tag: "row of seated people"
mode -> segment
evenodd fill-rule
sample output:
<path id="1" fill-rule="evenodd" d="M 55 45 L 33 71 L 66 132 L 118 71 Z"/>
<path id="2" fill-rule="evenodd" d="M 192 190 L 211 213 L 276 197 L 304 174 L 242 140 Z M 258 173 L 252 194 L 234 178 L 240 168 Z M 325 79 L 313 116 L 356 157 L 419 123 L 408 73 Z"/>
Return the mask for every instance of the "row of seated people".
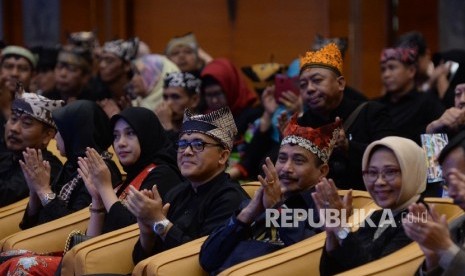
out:
<path id="1" fill-rule="evenodd" d="M 330 175 L 341 188 L 363 189 L 361 170 L 361 157 L 367 144 L 388 135 L 396 135 L 409 138 L 420 144 L 420 133 L 441 131 L 453 135 L 461 125 L 465 113 L 459 108 L 454 108 L 445 113 L 445 117 L 429 126 L 433 121 L 439 119 L 444 110 L 439 100 L 428 93 L 420 93 L 416 82 L 424 72 L 420 47 L 406 43 L 403 47 L 383 49 L 380 61 L 381 73 L 385 95 L 361 107 L 362 97 L 356 97 L 347 85 L 343 75 L 343 58 L 347 45 L 336 39 L 337 49 L 330 47 L 318 54 L 310 53 L 302 58 L 296 70 L 287 74 L 300 78 L 294 94 L 289 91 L 279 91 L 270 87 L 258 94 L 248 88 L 239 71 L 232 62 L 222 58 L 214 59 L 209 62 L 200 62 L 199 47 L 194 36 L 190 34 L 182 38 L 175 39 L 167 45 L 166 54 L 172 62 L 160 55 L 137 56 L 137 40 L 121 40 L 107 42 L 101 47 L 98 60 L 90 60 L 78 51 L 64 49 L 58 56 L 55 68 L 57 80 L 57 90 L 67 90 L 57 96 L 69 103 L 76 99 L 92 99 L 102 106 L 109 117 L 130 105 L 146 107 L 156 113 L 165 129 L 170 131 L 173 140 L 177 140 L 185 107 L 205 113 L 226 105 L 231 109 L 238 129 L 229 171 L 232 178 L 254 180 L 265 157 L 270 156 L 275 161 L 281 138 L 275 122 L 282 111 L 304 113 L 299 119 L 299 124 L 316 127 L 332 122 L 337 116 L 345 122 L 345 134 L 348 142 L 339 144 L 330 162 Z M 12 76 L 15 62 L 24 65 L 41 63 L 27 54 L 26 49 L 6 47 L 2 56 L 2 74 L 12 95 L 18 79 L 27 88 L 30 81 Z M 71 88 L 71 84 L 66 82 L 72 69 L 81 73 L 82 81 L 75 81 L 80 85 L 88 80 L 92 63 L 99 63 L 99 76 L 105 85 L 106 100 L 99 98 L 100 88 L 91 88 L 85 94 Z M 283 67 L 277 64 L 267 66 L 255 66 L 250 74 L 255 79 L 272 81 L 273 77 L 267 71 L 284 73 Z M 325 64 L 337 76 L 333 79 L 322 73 L 322 78 L 309 77 L 307 68 L 313 64 Z M 127 89 L 137 99 L 120 105 L 120 98 Z M 454 94 L 456 79 L 463 75 L 461 65 L 447 94 Z M 329 42 L 320 40 L 317 49 Z M 41 90 L 41 95 L 53 96 Z M 34 67 L 28 73 L 33 76 Z M 9 107 L 6 101 L 2 106 Z M 189 64 L 189 70 L 183 65 Z"/>
<path id="2" fill-rule="evenodd" d="M 126 180 L 127 186 L 118 187 L 115 193 L 111 184 L 111 173 L 102 156 L 96 150 L 86 147 L 86 157 L 78 157 L 78 173 L 92 198 L 92 206 L 67 217 L 73 222 L 68 224 L 57 221 L 60 227 L 67 228 L 80 225 L 88 219 L 87 234 L 95 236 L 105 233 L 99 240 L 108 243 L 111 239 L 121 241 L 121 237 L 111 231 L 131 224 L 124 213 L 138 222 L 138 227 L 133 225 L 123 229 L 123 241 L 133 242 L 139 237 L 133 251 L 133 261 L 137 263 L 150 256 L 209 234 L 200 254 L 200 263 L 205 270 L 214 274 L 243 261 L 293 245 L 315 235 L 311 242 L 323 246 L 324 236 L 316 234 L 325 230 L 326 238 L 320 264 L 321 275 L 334 274 L 385 256 L 407 245 L 417 238 L 420 242 L 426 240 L 417 237 L 418 230 L 409 232 L 410 223 L 421 223 L 418 219 L 406 220 L 405 214 L 410 213 L 411 217 L 422 217 L 425 207 L 414 203 L 424 202 L 421 196 L 426 184 L 425 156 L 423 150 L 412 141 L 398 137 L 388 137 L 370 144 L 365 152 L 362 164 L 366 188 L 380 210 L 369 215 L 375 225 L 362 227 L 353 233 L 348 227 L 317 227 L 303 220 L 293 227 L 264 227 L 264 209 L 345 210 L 366 208 L 366 201 L 353 206 L 352 192 L 348 192 L 341 201 L 333 181 L 325 179 L 329 170 L 328 161 L 341 129 L 341 121 L 316 129 L 298 126 L 295 116 L 286 127 L 276 166 L 268 159 L 264 169 L 264 176 L 258 176 L 261 185 L 250 200 L 231 217 L 246 196 L 237 182 L 231 182 L 224 173 L 235 133 L 232 115 L 227 108 L 205 115 L 186 114 L 181 138 L 178 142 L 178 165 L 185 181 L 162 196 L 161 182 L 150 190 L 141 188 L 147 176 L 158 168 L 161 160 L 140 162 L 148 146 L 143 129 L 157 118 L 147 109 L 129 108 L 112 119 L 115 150 L 128 175 Z M 2 250 L 27 248 L 43 251 L 52 230 L 57 226 L 55 221 L 2 239 Z M 55 270 L 62 257 L 19 251 L 20 256 L 14 256 L 12 251 L 7 251 L 3 269 L 10 270 L 38 269 Z M 38 191 L 37 184 L 43 181 L 43 172 L 50 171 L 48 163 L 42 161 L 41 153 L 28 148 L 21 166 L 33 193 Z M 439 159 L 450 167 L 444 167 L 446 173 L 450 170 L 456 177 L 450 177 L 451 196 L 458 195 L 451 189 L 461 181 L 453 172 L 457 164 L 449 160 L 450 149 L 445 149 L 444 156 Z M 94 106 L 91 102 L 79 101 L 64 108 L 59 112 L 77 115 L 73 110 L 81 106 Z M 65 255 L 62 272 L 68 276 L 69 263 L 65 259 L 85 247 L 85 242 Z M 63 198 L 39 198 L 45 210 L 52 201 L 62 204 Z M 58 149 L 66 150 L 66 135 L 57 135 Z M 32 203 L 30 198 L 22 223 L 27 222 Z M 429 220 L 439 221 L 436 212 L 431 208 Z M 45 229 L 37 242 L 30 242 L 30 238 Z M 137 164 L 139 172 L 132 174 L 128 164 Z M 392 216 L 392 221 L 381 223 L 386 212 Z M 450 147 L 460 145 L 464 137 L 458 137 L 457 142 L 451 142 Z M 111 202 L 122 189 L 125 196 Z M 108 201 L 105 187 L 109 188 L 112 197 Z M 355 261 L 347 262 L 348 254 L 354 256 Z M 86 263 L 96 262 L 95 257 L 86 259 Z M 451 219 L 458 214 L 456 210 L 449 213 Z M 38 260 L 31 266 L 25 260 Z M 433 258 L 427 261 L 428 266 L 434 265 Z M 138 151 L 139 159 L 130 155 Z M 105 260 L 114 267 L 112 258 Z M 131 250 L 125 247 L 126 257 Z M 202 243 L 196 240 L 198 250 Z M 62 130 L 57 119 L 57 128 Z M 322 218 L 317 216 L 315 224 Z M 107 268 L 99 265 L 98 270 Z M 53 118 L 59 118 L 55 111 Z"/>
<path id="3" fill-rule="evenodd" d="M 92 102 L 77 101 L 59 109 L 59 104 L 42 99 L 35 94 L 23 95 L 34 100 L 34 105 L 19 101 L 13 108 L 13 114 L 7 124 L 10 130 L 21 125 L 26 127 L 32 123 L 42 128 L 43 141 L 37 144 L 37 148 L 43 148 L 53 136 L 55 128 L 58 150 L 68 157 L 65 166 L 51 183 L 52 165 L 42 160 L 47 155 L 33 149 L 26 149 L 19 164 L 27 182 L 30 197 L 21 225 L 23 230 L 79 210 L 92 202 L 90 222 L 86 232 L 92 237 L 138 222 L 142 238 L 137 244 L 134 257 L 136 261 L 209 233 L 221 226 L 246 196 L 237 185 L 231 187 L 230 194 L 223 191 L 219 192 L 222 196 L 200 195 L 207 190 L 205 183 L 230 182 L 224 172 L 236 132 L 233 116 L 227 108 L 203 116 L 186 113 L 184 118 L 194 118 L 183 123 L 178 147 L 178 165 L 174 160 L 174 148 L 151 132 L 162 132 L 160 124 L 150 111 L 130 108 L 106 121 Z M 273 206 L 280 201 L 283 193 L 287 205 L 308 203 L 308 195 L 301 200 L 289 196 L 299 188 L 299 179 L 293 176 L 297 170 L 288 164 L 309 165 L 308 160 L 293 152 L 285 152 L 289 144 L 300 147 L 317 156 L 314 166 L 301 168 L 302 178 L 310 171 L 316 172 L 308 179 L 313 188 L 320 180 L 323 187 L 314 195 L 317 209 L 341 209 L 344 204 L 336 201 L 334 185 L 323 178 L 333 171 L 329 165 L 331 147 L 325 148 L 325 141 L 340 150 L 345 147 L 363 153 L 364 146 L 357 147 L 356 141 L 363 133 L 352 132 L 350 137 L 345 137 L 345 129 L 351 129 L 351 124 L 342 126 L 338 119 L 333 125 L 324 127 L 308 139 L 298 134 L 304 131 L 296 124 L 297 118 L 293 117 L 289 126 L 289 133 L 281 143 L 277 163 L 283 167 L 283 172 L 278 174 L 269 160 L 264 168 L 265 177 L 258 177 L 264 187 L 229 226 L 247 228 L 247 224 L 257 219 L 261 209 Z M 315 76 L 341 83 L 336 89 L 342 93 L 343 83 L 340 54 L 333 44 L 319 52 L 305 56 L 301 70 L 302 80 L 309 89 L 317 85 Z M 376 170 L 363 170 L 366 177 L 387 183 L 400 175 L 400 168 L 388 170 L 375 166 Z M 123 186 L 115 187 L 120 181 L 119 171 L 105 152 L 112 140 L 119 160 L 128 174 Z M 309 105 L 315 107 L 308 113 L 304 114 L 303 118 L 324 113 L 327 106 L 317 98 L 310 98 Z M 406 189 L 408 199 L 416 201 L 419 193 L 423 192 L 425 181 L 419 179 L 414 186 L 417 190 Z M 278 241 L 275 235 L 265 233 L 265 238 L 274 242 L 262 250 L 276 250 L 285 240 L 281 234 Z M 332 229 L 328 244 L 335 244 L 334 239 L 341 238 L 348 229 Z M 372 110 L 379 110 L 377 105 L 369 104 L 358 116 L 364 123 Z M 154 144 L 167 154 L 159 153 L 160 160 L 152 160 L 151 150 Z M 20 139 L 11 134 L 6 140 L 12 147 L 20 145 Z M 310 236 L 321 230 L 310 227 L 300 234 Z M 212 217 L 198 212 L 191 205 L 208 209 Z M 392 192 L 388 189 L 374 192 L 383 199 Z M 403 194 L 398 191 L 395 202 L 407 205 L 412 202 L 403 202 Z M 43 114 L 44 110 L 53 105 L 58 109 L 51 114 Z M 321 63 L 326 54 L 334 54 L 334 59 Z M 173 183 L 178 183 L 186 177 L 185 185 L 173 188 Z M 407 207 L 393 205 L 396 216 L 402 216 L 397 207 Z M 380 235 L 388 232 L 383 227 L 376 240 L 381 243 Z M 416 152 L 412 155 L 424 161 L 424 156 Z M 132 150 L 135 135 L 139 144 Z M 278 177 L 286 189 L 281 192 Z M 170 222 L 175 215 L 179 216 L 177 223 Z M 201 224 L 201 228 L 187 224 L 196 222 Z M 207 268 L 222 269 L 208 264 L 203 264 Z M 323 146 L 319 153 L 315 144 Z M 156 173 L 164 174 L 157 180 Z M 204 162 L 200 161 L 202 156 L 208 159 Z M 296 242 L 292 237 L 286 242 Z M 175 193 L 185 192 L 182 197 Z M 385 155 L 382 160 L 390 160 Z M 153 234 L 153 226 L 158 234 Z M 141 157 L 148 153 L 147 159 Z M 349 115 L 345 123 L 350 122 Z"/>

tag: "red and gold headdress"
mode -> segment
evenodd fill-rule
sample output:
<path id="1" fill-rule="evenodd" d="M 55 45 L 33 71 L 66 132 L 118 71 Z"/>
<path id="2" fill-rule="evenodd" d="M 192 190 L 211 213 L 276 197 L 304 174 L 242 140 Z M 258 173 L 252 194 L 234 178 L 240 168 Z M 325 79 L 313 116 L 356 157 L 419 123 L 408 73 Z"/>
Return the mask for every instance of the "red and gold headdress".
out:
<path id="1" fill-rule="evenodd" d="M 342 74 L 343 66 L 343 62 L 341 53 L 339 49 L 335 43 L 331 43 L 317 51 L 310 51 L 306 52 L 305 56 L 300 58 L 300 69 L 301 73 L 304 69 L 311 67 L 316 67 L 329 69 L 333 71 L 340 76 Z"/>
<path id="2" fill-rule="evenodd" d="M 327 163 L 337 140 L 343 123 L 340 121 L 325 125 L 315 129 L 310 127 L 302 127 L 297 124 L 297 117 L 295 114 L 289 122 L 284 131 L 284 138 L 281 143 L 281 145 L 291 144 L 295 144 L 308 150 L 314 154 L 325 163 Z"/>

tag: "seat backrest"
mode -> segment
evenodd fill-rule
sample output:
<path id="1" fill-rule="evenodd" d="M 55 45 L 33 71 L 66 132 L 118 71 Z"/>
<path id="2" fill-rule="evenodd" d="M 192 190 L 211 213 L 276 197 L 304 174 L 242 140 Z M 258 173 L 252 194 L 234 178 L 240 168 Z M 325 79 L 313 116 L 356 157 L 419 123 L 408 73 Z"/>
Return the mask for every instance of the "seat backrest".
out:
<path id="1" fill-rule="evenodd" d="M 133 271 L 133 276 L 138 275 L 154 275 L 163 276 L 178 275 L 201 276 L 207 276 L 208 274 L 200 266 L 198 257 L 201 246 L 207 237 L 203 237 L 187 243 L 155 255 L 140 262 L 136 266 Z"/>
<path id="2" fill-rule="evenodd" d="M 23 217 L 25 209 L 26 209 L 29 197 L 18 202 L 11 204 L 0 209 L 0 240 L 10 235 L 20 231 L 19 224 Z"/>
<path id="3" fill-rule="evenodd" d="M 407 246 L 387 256 L 359 267 L 353 269 L 343 273 L 341 275 L 351 276 L 360 275 L 414 275 L 419 266 L 424 259 L 424 255 L 417 243 L 413 242 Z M 435 205 L 435 210 L 441 214 L 445 214 L 449 222 L 456 218 L 464 213 L 462 209 L 453 203 L 452 199 L 438 198 L 425 198 L 426 203 Z"/>
<path id="4" fill-rule="evenodd" d="M 54 138 L 52 139 L 51 139 L 47 147 L 48 152 L 49 151 L 59 159 L 63 164 L 66 163 L 67 159 L 66 157 L 62 156 L 57 148 L 57 142 Z"/>
<path id="5" fill-rule="evenodd" d="M 88 208 L 85 208 L 81 210 L 61 218 L 16 233 L 6 237 L 0 241 L 0 247 L 2 251 L 13 249 L 25 249 L 40 253 L 41 252 L 50 252 L 63 251 L 66 239 L 72 230 L 78 230 L 85 231 L 90 215 Z"/>
<path id="6" fill-rule="evenodd" d="M 238 264 L 224 271 L 219 275 L 297 275 L 319 275 L 319 265 L 321 253 L 327 235 L 323 232 L 305 240 L 295 244 L 272 253 Z M 356 226 L 369 214 L 369 210 L 380 209 L 373 201 L 369 194 L 364 191 L 352 191 L 353 202 L 353 208 L 363 210 L 363 212 L 359 212 L 357 216 L 349 218 L 349 223 Z M 341 190 L 337 192 L 341 197 L 347 194 L 348 190 Z"/>
<path id="7" fill-rule="evenodd" d="M 419 266 L 423 262 L 424 258 L 423 253 L 417 244 L 413 242 L 397 251 L 389 255 L 377 260 L 337 275 L 351 276 L 368 275 L 382 275 L 386 276 L 399 275 L 414 275 Z"/>
<path id="8" fill-rule="evenodd" d="M 255 193 L 261 185 L 262 184 L 258 181 L 255 181 L 251 182 L 241 183 L 241 186 L 246 192 L 249 196 L 250 198 L 254 198 L 253 197 Z"/>
<path id="9" fill-rule="evenodd" d="M 324 245 L 326 234 L 323 232 L 305 240 L 277 251 L 260 257 L 249 260 L 231 267 L 219 274 L 220 275 L 261 275 L 265 276 L 274 275 L 291 275 L 296 276 L 303 275 L 319 275 L 319 263 L 322 249 Z"/>
<path id="10" fill-rule="evenodd" d="M 93 238 L 77 245 L 65 254 L 62 264 L 62 275 L 73 275 L 96 274 L 106 273 L 127 274 L 133 270 L 134 266 L 132 259 L 132 252 L 135 244 L 139 236 L 139 229 L 137 223 L 127 227 L 110 232 Z"/>
<path id="11" fill-rule="evenodd" d="M 425 202 L 429 204 L 429 205 L 434 204 L 434 209 L 440 214 L 445 214 L 448 220 L 449 221 L 463 214 L 464 212 L 458 205 L 454 204 L 452 199 L 448 198 L 427 197 L 426 199 L 425 197 Z"/>

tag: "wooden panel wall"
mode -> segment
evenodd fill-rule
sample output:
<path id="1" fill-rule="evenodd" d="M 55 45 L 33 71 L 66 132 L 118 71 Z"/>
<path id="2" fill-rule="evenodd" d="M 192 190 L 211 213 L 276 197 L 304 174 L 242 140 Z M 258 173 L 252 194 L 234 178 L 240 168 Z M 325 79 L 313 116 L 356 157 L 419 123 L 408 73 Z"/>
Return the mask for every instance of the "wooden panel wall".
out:
<path id="1" fill-rule="evenodd" d="M 181 35 L 191 31 L 195 33 L 201 46 L 214 57 L 228 57 L 239 67 L 250 64 L 268 62 L 273 57 L 275 62 L 288 63 L 308 49 L 317 33 L 327 36 L 345 36 L 349 38 L 349 49 L 345 58 L 344 74 L 350 85 L 360 90 L 370 97 L 378 96 L 381 89 L 379 66 L 379 55 L 382 48 L 387 47 L 397 34 L 392 32 L 390 19 L 391 9 L 391 0 L 374 1 L 370 0 L 269 0 L 265 1 L 259 0 L 235 1 L 226 0 L 61 0 L 61 18 L 62 42 L 66 40 L 65 32 L 71 32 L 96 29 L 101 42 L 116 38 L 127 38 L 136 34 L 150 46 L 153 52 L 162 53 L 169 39 L 176 35 Z M 436 50 L 438 45 L 437 0 L 399 1 L 398 9 L 394 11 L 399 17 L 399 33 L 414 29 L 424 32 L 432 49 Z M 5 39 L 11 43 L 22 44 L 21 1 L 4 0 L 4 17 Z M 235 20 L 231 20 L 228 8 L 228 3 L 236 2 Z"/>

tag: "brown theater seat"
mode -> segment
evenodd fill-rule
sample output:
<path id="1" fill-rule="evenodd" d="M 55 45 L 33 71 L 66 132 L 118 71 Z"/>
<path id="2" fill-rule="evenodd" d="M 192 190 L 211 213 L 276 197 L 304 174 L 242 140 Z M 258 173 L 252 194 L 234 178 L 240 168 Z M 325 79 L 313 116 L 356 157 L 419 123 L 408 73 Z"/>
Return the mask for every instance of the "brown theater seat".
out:
<path id="1" fill-rule="evenodd" d="M 132 275 L 195 275 L 193 276 L 209 275 L 201 267 L 199 263 L 198 258 L 201 246 L 206 237 L 205 237 L 158 254 L 147 259 L 137 264 Z M 232 274 L 237 275 L 244 275 L 242 266 L 247 267 L 246 270 L 250 267 L 254 270 L 262 266 L 269 266 L 274 265 L 279 270 L 274 270 L 263 272 L 269 275 L 282 275 L 281 271 L 279 267 L 279 262 L 287 262 L 287 258 L 282 257 L 290 254 L 290 259 L 298 258 L 299 262 L 290 264 L 291 270 L 287 266 L 283 269 L 288 275 L 293 275 L 294 271 L 298 270 L 298 265 L 308 267 L 310 261 L 305 258 L 309 257 L 319 263 L 319 258 L 324 242 L 325 236 L 324 232 L 320 234 L 278 251 L 237 265 L 226 271 L 239 271 Z M 376 208 L 367 192 L 359 191 L 353 191 L 353 203 L 356 208 L 364 208 L 367 210 Z M 243 184 L 247 192 L 252 192 L 261 185 L 257 182 Z M 348 191 L 340 191 L 339 193 L 342 197 Z M 311 275 L 306 271 L 301 275 Z M 352 223 L 356 224 L 359 222 L 355 221 Z M 225 272 L 227 276 L 230 272 Z M 267 261 L 269 257 L 271 261 Z"/>
<path id="2" fill-rule="evenodd" d="M 2 251 L 13 249 L 27 249 L 38 253 L 45 252 L 52 252 L 63 251 L 67 237 L 72 230 L 78 230 L 85 231 L 90 215 L 88 208 L 86 208 L 59 219 L 25 230 L 16 233 L 6 237 L 0 241 L 0 247 Z"/>
<path id="3" fill-rule="evenodd" d="M 387 256 L 380 259 L 340 274 L 341 275 L 349 276 L 368 275 L 384 275 L 388 276 L 393 275 L 414 275 L 419 266 L 424 261 L 424 255 L 417 243 L 413 242 L 407 246 Z M 435 198 L 426 198 L 425 201 L 429 204 L 434 204 L 436 211 L 441 214 L 445 214 L 449 222 L 458 217 L 464 214 L 463 210 L 453 203 L 451 199 Z"/>
<path id="4" fill-rule="evenodd" d="M 22 219 L 25 210 L 28 202 L 30 198 L 27 198 L 22 200 L 0 208 L 0 240 L 10 235 L 20 231 L 19 224 Z"/>
<path id="5" fill-rule="evenodd" d="M 62 270 L 62 275 L 79 275 L 90 274 L 109 273 L 126 274 L 131 273 L 134 267 L 132 260 L 132 252 L 135 244 L 139 236 L 139 229 L 137 223 L 133 225 L 98 236 L 73 247 L 70 251 L 66 253 L 63 259 Z"/>
<path id="6" fill-rule="evenodd" d="M 201 246 L 207 237 L 203 237 L 182 245 L 160 253 L 155 255 L 140 262 L 136 266 L 133 271 L 133 276 L 140 275 L 152 275 L 165 276 L 178 275 L 201 276 L 209 276 L 201 267 L 198 259 Z"/>

